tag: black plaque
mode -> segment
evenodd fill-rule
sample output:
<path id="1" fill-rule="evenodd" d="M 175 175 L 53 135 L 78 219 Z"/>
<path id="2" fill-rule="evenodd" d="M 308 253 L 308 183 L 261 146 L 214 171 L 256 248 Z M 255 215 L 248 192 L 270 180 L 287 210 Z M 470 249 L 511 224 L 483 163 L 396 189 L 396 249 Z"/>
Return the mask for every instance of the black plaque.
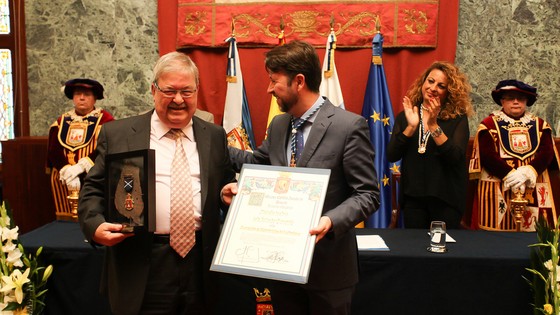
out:
<path id="1" fill-rule="evenodd" d="M 107 211 L 106 216 L 108 221 L 114 223 L 119 223 L 124 226 L 123 232 L 127 233 L 147 231 L 151 232 L 155 231 L 155 151 L 152 149 L 141 150 L 107 155 L 105 160 L 106 166 L 106 189 Z"/>

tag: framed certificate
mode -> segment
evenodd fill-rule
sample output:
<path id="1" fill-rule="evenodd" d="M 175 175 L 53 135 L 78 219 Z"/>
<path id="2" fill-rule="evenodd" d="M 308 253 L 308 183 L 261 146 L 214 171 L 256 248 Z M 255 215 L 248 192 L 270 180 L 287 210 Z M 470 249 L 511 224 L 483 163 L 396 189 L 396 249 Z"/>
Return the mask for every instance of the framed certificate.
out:
<path id="1" fill-rule="evenodd" d="M 141 150 L 107 155 L 105 159 L 106 173 L 106 208 L 107 210 L 106 217 L 109 222 L 115 223 L 119 223 L 123 225 L 123 232 L 137 232 L 144 231 L 153 232 L 155 229 L 155 152 L 152 148 L 145 150 Z"/>
<path id="2" fill-rule="evenodd" d="M 316 237 L 309 234 L 309 230 L 317 225 L 321 215 L 331 170 L 325 169 L 282 167 L 245 164 L 241 171 L 238 184 L 238 193 L 233 200 L 226 218 L 210 270 L 298 283 L 307 283 Z"/>

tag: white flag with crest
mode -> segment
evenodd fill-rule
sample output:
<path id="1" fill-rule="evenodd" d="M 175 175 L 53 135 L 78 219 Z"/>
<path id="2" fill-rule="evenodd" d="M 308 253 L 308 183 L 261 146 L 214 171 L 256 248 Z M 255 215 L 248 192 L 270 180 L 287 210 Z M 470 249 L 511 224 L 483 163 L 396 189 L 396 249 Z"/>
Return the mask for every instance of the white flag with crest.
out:
<path id="1" fill-rule="evenodd" d="M 335 60 L 336 38 L 335 34 L 332 29 L 331 32 L 328 36 L 326 45 L 325 54 L 322 71 L 323 75 L 322 80 L 320 87 L 320 94 L 327 97 L 334 105 L 345 109 L 344 104 L 343 97 L 339 81 L 335 64 Z"/>

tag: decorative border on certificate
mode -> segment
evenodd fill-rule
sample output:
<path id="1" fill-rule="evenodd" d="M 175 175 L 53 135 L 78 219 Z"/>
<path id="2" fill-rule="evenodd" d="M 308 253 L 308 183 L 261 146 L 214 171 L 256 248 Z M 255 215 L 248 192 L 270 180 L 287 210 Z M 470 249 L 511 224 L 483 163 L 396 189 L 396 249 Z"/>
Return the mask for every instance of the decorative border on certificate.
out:
<path id="1" fill-rule="evenodd" d="M 148 149 L 107 155 L 105 159 L 107 184 L 106 185 L 106 193 L 107 211 L 106 216 L 109 222 L 118 223 L 123 224 L 123 232 L 137 232 L 144 231 L 153 232 L 155 229 L 155 151 L 152 149 Z"/>
<path id="2" fill-rule="evenodd" d="M 317 225 L 321 215 L 330 176 L 330 169 L 298 168 L 245 164 L 241 171 L 238 184 L 238 193 L 231 204 L 212 263 L 210 270 L 298 283 L 307 283 L 316 237 L 309 234 L 309 230 Z"/>

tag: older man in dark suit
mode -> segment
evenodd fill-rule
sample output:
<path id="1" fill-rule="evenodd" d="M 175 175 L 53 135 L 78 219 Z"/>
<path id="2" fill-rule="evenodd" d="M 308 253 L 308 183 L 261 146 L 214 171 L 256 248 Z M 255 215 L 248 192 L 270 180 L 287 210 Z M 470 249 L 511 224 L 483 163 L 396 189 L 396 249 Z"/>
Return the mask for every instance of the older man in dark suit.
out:
<path id="1" fill-rule="evenodd" d="M 275 282 L 271 292 L 275 314 L 282 315 L 314 314 L 319 315 L 350 314 L 351 300 L 355 285 L 358 281 L 358 257 L 354 226 L 372 214 L 379 207 L 379 191 L 374 161 L 374 152 L 370 143 L 368 125 L 362 117 L 334 106 L 328 99 L 320 96 L 321 68 L 318 57 L 313 47 L 302 41 L 293 41 L 285 45 L 276 47 L 267 53 L 265 63 L 270 79 L 268 92 L 275 96 L 284 114 L 275 117 L 270 124 L 267 138 L 259 148 L 252 153 L 230 148 L 230 153 L 235 168 L 239 170 L 244 163 L 331 169 L 331 174 L 325 201 L 319 225 L 311 230 L 310 234 L 318 236 L 307 285 L 301 285 L 285 282 Z M 295 136 L 301 131 L 302 138 Z"/>
<path id="2" fill-rule="evenodd" d="M 155 65 L 152 92 L 155 104 L 155 111 L 104 125 L 98 140 L 98 155 L 95 166 L 89 172 L 80 195 L 79 218 L 84 235 L 90 242 L 107 246 L 102 291 L 108 294 L 112 311 L 116 315 L 125 314 L 209 314 L 210 299 L 215 299 L 214 280 L 208 270 L 219 237 L 220 219 L 219 215 L 221 190 L 236 179 L 228 156 L 226 135 L 223 128 L 193 116 L 197 106 L 198 69 L 189 57 L 179 52 L 172 52 L 161 57 Z M 155 149 L 156 221 L 155 233 L 123 234 L 122 225 L 107 222 L 105 217 L 106 199 L 105 156 L 111 154 L 150 148 Z M 175 175 L 175 153 L 182 153 L 182 172 L 188 164 L 189 173 L 177 179 Z M 174 192 L 176 186 L 189 186 L 188 193 L 179 194 L 185 198 L 184 203 L 178 205 Z M 179 216 L 188 217 L 188 227 L 181 231 L 176 227 L 175 218 Z"/>

